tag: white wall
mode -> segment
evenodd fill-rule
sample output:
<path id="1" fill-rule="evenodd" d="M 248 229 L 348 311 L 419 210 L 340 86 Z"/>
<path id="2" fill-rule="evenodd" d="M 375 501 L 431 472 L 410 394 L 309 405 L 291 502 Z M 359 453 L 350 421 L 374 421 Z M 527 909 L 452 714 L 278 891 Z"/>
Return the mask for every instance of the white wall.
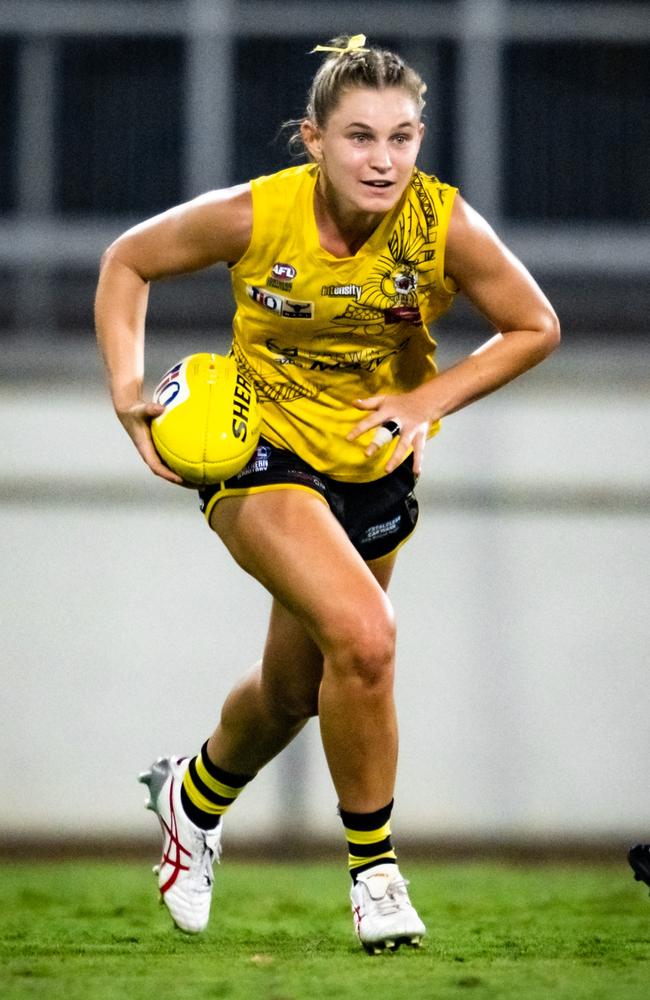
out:
<path id="1" fill-rule="evenodd" d="M 439 438 L 429 446 L 427 468 L 420 487 L 422 518 L 414 539 L 402 551 L 392 592 L 400 626 L 398 696 L 402 741 L 395 831 L 417 835 L 650 835 L 650 715 L 647 696 L 647 652 L 650 647 L 650 533 L 648 529 L 650 404 L 638 356 L 622 354 L 610 368 L 597 353 L 564 350 L 544 366 L 500 393 L 448 419 Z M 151 833 L 152 818 L 138 807 L 145 796 L 133 776 L 162 752 L 194 752 L 210 731 L 228 686 L 260 654 L 268 605 L 267 597 L 232 563 L 197 511 L 194 495 L 152 480 L 116 422 L 94 370 L 90 378 L 52 385 L 3 382 L 0 403 L 3 472 L 0 481 L 0 537 L 3 789 L 0 832 L 41 834 Z M 259 837 L 281 825 L 280 806 L 300 815 L 304 829 L 341 836 L 314 720 L 305 734 L 248 789 L 229 818 L 229 838 Z"/>

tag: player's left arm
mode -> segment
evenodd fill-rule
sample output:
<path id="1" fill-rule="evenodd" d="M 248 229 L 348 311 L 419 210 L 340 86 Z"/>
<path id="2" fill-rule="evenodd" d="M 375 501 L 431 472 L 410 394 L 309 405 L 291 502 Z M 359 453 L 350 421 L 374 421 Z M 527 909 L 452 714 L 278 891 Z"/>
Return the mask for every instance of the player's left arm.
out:
<path id="1" fill-rule="evenodd" d="M 559 321 L 549 301 L 526 269 L 501 241 L 483 218 L 458 196 L 451 217 L 447 241 L 445 271 L 497 332 L 473 353 L 411 392 L 403 395 L 380 396 L 358 401 L 361 408 L 372 411 L 355 428 L 354 437 L 391 419 L 397 420 L 401 428 L 399 442 L 385 469 L 389 473 L 404 459 L 409 449 L 413 447 L 415 471 L 420 471 L 427 434 L 432 423 L 491 393 L 542 361 L 555 349 L 560 339 Z M 377 447 L 370 444 L 369 453 Z"/>
<path id="2" fill-rule="evenodd" d="M 526 268 L 502 242 L 483 218 L 458 195 L 450 223 L 446 254 L 446 272 L 497 332 L 494 336 L 467 358 L 439 376 L 432 399 L 441 408 L 440 417 L 451 413 L 495 390 L 542 361 L 558 346 L 560 339 L 560 325 L 553 307 Z"/>

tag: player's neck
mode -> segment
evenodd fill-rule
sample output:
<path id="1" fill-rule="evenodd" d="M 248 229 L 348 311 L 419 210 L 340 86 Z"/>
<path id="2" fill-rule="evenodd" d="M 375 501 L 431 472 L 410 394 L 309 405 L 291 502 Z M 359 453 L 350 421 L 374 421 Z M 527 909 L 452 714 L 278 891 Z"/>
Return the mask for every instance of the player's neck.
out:
<path id="1" fill-rule="evenodd" d="M 383 218 L 382 214 L 362 212 L 344 205 L 331 188 L 323 190 L 317 185 L 314 194 L 314 213 L 321 247 L 335 257 L 343 257 L 354 256 L 373 233 Z"/>

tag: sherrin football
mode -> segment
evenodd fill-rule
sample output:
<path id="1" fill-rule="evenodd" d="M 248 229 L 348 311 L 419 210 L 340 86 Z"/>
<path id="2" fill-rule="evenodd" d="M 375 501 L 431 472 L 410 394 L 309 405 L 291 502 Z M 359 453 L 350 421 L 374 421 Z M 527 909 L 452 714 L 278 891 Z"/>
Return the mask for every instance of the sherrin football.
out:
<path id="1" fill-rule="evenodd" d="M 152 420 L 151 428 L 154 444 L 163 461 L 187 482 L 200 486 L 216 483 L 236 475 L 253 455 L 259 439 L 261 424 L 260 408 L 253 385 L 238 369 L 234 358 L 210 353 L 197 353 L 182 359 L 163 376 L 154 392 L 153 401 L 166 407 L 164 412 Z"/>

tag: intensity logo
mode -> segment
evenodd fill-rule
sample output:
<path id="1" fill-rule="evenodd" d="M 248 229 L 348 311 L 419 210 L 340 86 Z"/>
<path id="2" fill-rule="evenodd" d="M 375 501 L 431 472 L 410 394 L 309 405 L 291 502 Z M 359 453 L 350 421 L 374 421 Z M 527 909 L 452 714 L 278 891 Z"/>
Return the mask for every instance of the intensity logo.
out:
<path id="1" fill-rule="evenodd" d="M 330 285 L 322 286 L 321 291 L 321 295 L 325 297 L 343 297 L 359 299 L 362 291 L 361 286 L 354 284 L 346 285 Z"/>

